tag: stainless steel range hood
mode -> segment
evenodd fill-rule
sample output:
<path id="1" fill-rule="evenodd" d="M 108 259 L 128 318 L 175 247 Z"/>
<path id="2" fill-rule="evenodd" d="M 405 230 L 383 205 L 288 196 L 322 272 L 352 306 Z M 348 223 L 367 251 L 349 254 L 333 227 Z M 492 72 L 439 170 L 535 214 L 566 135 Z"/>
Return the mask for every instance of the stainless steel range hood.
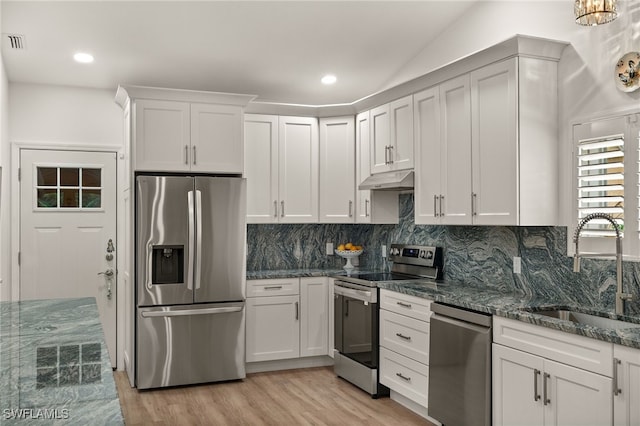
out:
<path id="1" fill-rule="evenodd" d="M 364 180 L 358 187 L 359 190 L 408 190 L 414 188 L 414 170 L 401 170 L 403 171 L 386 172 L 372 175 Z"/>

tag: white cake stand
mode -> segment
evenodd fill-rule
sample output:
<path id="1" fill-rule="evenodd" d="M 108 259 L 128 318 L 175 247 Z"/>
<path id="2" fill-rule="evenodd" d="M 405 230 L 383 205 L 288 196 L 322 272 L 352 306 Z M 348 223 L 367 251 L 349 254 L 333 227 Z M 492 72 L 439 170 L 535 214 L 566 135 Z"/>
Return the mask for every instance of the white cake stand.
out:
<path id="1" fill-rule="evenodd" d="M 352 251 L 348 250 L 341 251 L 336 249 L 335 252 L 338 256 L 345 258 L 347 260 L 344 269 L 347 271 L 353 270 L 355 268 L 351 261 L 352 258 L 356 258 L 362 254 L 363 250 Z"/>

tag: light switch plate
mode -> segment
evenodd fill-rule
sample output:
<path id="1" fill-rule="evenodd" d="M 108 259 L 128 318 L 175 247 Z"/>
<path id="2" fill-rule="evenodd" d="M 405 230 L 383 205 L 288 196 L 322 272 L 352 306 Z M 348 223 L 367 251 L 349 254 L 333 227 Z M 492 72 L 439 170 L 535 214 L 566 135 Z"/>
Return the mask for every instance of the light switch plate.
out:
<path id="1" fill-rule="evenodd" d="M 332 242 L 327 242 L 326 245 L 326 255 L 334 255 L 334 251 L 333 244 Z"/>
<path id="2" fill-rule="evenodd" d="M 521 272 L 521 257 L 516 257 L 513 257 L 513 272 L 517 274 L 520 274 Z"/>

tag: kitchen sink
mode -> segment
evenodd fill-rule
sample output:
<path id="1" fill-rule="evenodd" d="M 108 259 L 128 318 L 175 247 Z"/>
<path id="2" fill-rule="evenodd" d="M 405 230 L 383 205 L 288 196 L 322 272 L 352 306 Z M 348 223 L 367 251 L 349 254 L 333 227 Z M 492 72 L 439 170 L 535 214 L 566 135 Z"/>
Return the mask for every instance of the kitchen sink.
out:
<path id="1" fill-rule="evenodd" d="M 550 310 L 533 311 L 532 313 L 546 316 L 572 322 L 602 328 L 615 329 L 640 328 L 640 324 L 633 323 L 622 321 L 600 316 L 563 309 L 548 309 Z"/>

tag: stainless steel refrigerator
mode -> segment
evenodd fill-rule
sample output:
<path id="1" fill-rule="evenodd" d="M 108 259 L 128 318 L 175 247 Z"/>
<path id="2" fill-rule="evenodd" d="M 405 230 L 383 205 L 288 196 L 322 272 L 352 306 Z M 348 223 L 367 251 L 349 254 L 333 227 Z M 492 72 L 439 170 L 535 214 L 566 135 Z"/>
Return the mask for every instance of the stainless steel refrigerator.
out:
<path id="1" fill-rule="evenodd" d="M 237 379 L 245 378 L 245 247 L 246 179 L 231 177 L 180 176 L 155 176 L 141 175 L 136 177 L 136 277 L 137 299 L 136 332 L 136 386 L 141 389 Z"/>

